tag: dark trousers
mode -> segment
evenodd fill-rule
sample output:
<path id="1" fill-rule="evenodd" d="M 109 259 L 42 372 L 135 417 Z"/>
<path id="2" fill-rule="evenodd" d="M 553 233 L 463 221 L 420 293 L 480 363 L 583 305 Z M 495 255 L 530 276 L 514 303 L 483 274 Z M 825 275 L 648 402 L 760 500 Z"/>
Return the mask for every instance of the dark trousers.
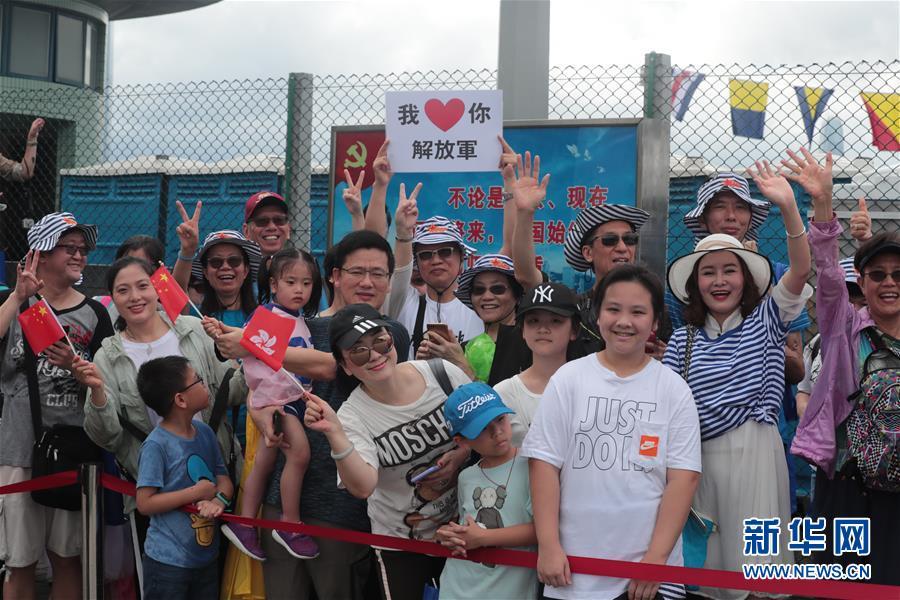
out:
<path id="1" fill-rule="evenodd" d="M 376 549 L 377 568 L 383 600 L 422 600 L 425 586 L 438 584 L 445 562 L 445 558 L 429 556 L 402 551 L 382 550 Z"/>
<path id="2" fill-rule="evenodd" d="M 217 561 L 213 561 L 207 566 L 195 568 L 189 568 L 173 566 L 161 563 L 145 555 L 143 559 L 144 586 L 143 593 L 144 600 L 218 600 L 219 592 L 219 575 Z"/>

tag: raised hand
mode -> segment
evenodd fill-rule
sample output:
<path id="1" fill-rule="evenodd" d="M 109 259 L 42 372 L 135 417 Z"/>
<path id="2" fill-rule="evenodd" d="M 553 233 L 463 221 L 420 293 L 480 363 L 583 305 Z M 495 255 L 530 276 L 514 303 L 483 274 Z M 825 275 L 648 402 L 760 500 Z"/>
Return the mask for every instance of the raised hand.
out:
<path id="1" fill-rule="evenodd" d="M 393 174 L 387 155 L 387 149 L 390 141 L 386 139 L 380 148 L 373 162 L 374 175 L 376 184 L 387 187 L 391 179 Z"/>
<path id="2" fill-rule="evenodd" d="M 759 190 L 768 200 L 781 209 L 796 204 L 793 191 L 787 179 L 777 171 L 773 171 L 768 161 L 755 161 L 756 172 L 752 168 L 748 168 L 746 172 L 755 182 Z"/>
<path id="3" fill-rule="evenodd" d="M 517 155 L 517 178 L 513 187 L 513 193 L 518 209 L 533 213 L 540 208 L 546 197 L 546 192 L 549 181 L 551 175 L 547 174 L 539 182 L 540 172 L 540 157 L 535 154 L 533 164 L 530 152 L 526 150 L 523 162 L 521 155 Z"/>
<path id="4" fill-rule="evenodd" d="M 498 167 L 503 177 L 505 187 L 509 190 L 515 182 L 517 176 L 515 171 L 517 163 L 519 157 L 512 148 L 505 140 L 502 136 L 498 136 L 502 149 Z"/>
<path id="5" fill-rule="evenodd" d="M 781 160 L 781 165 L 787 169 L 785 175 L 788 179 L 801 185 L 810 196 L 814 202 L 831 201 L 833 188 L 833 160 L 831 152 L 826 154 L 824 166 L 819 164 L 813 155 L 805 148 L 800 148 L 801 157 L 788 149 L 787 153 L 791 160 Z"/>
<path id="6" fill-rule="evenodd" d="M 184 206 L 181 201 L 176 201 L 176 206 L 183 222 L 176 227 L 176 232 L 180 241 L 182 255 L 187 256 L 193 255 L 196 251 L 199 245 L 199 223 L 202 206 L 202 201 L 198 201 L 191 217 L 189 218 Z"/>
<path id="7" fill-rule="evenodd" d="M 36 269 L 39 262 L 40 254 L 39 250 L 33 250 L 28 252 L 18 267 L 18 273 L 14 293 L 19 304 L 20 304 L 43 288 L 44 284 L 43 280 L 39 280 L 36 275 Z"/>
<path id="8" fill-rule="evenodd" d="M 355 183 L 352 179 L 349 170 L 345 169 L 344 174 L 347 185 L 343 192 L 342 198 L 348 211 L 352 215 L 362 215 L 362 185 L 365 175 L 365 169 L 360 170 L 359 177 Z"/>
<path id="9" fill-rule="evenodd" d="M 42 118 L 36 118 L 32 123 L 29 130 L 27 137 L 27 141 L 36 141 L 39 135 L 45 124 L 45 120 Z"/>
<path id="10" fill-rule="evenodd" d="M 867 207 L 866 201 L 864 197 L 860 197 L 858 201 L 858 210 L 853 212 L 850 219 L 850 232 L 852 237 L 858 241 L 862 242 L 871 238 L 873 234 L 871 229 L 872 223 Z"/>
<path id="11" fill-rule="evenodd" d="M 400 185 L 399 197 L 397 209 L 395 215 L 395 225 L 398 236 L 407 237 L 412 237 L 419 214 L 416 199 L 422 187 L 422 183 L 418 183 L 407 198 L 405 184 Z"/>

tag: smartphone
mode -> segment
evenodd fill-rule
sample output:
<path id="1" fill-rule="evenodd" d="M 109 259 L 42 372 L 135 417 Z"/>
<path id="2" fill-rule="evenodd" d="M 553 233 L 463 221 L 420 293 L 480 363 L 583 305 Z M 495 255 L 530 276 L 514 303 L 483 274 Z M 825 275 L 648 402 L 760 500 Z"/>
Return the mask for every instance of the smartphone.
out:
<path id="1" fill-rule="evenodd" d="M 273 431 L 275 435 L 279 435 L 283 432 L 282 425 L 282 416 L 280 412 L 277 411 L 273 413 L 272 421 L 273 419 Z"/>
<path id="2" fill-rule="evenodd" d="M 448 325 L 444 323 L 430 323 L 426 325 L 427 331 L 435 333 L 449 342 L 454 341 L 453 336 L 451 334 L 450 329 Z"/>
<path id="3" fill-rule="evenodd" d="M 440 465 L 432 465 L 423 471 L 410 478 L 411 483 L 416 484 L 423 479 L 428 476 L 432 474 L 440 469 Z"/>

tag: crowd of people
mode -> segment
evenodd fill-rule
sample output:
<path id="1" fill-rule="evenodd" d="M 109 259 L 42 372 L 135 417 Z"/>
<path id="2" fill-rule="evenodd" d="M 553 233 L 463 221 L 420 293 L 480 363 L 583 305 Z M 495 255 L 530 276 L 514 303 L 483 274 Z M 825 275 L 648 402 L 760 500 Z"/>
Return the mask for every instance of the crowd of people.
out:
<path id="1" fill-rule="evenodd" d="M 202 206 L 178 206 L 180 250 L 171 274 L 202 313 L 167 317 L 151 278 L 165 256 L 157 239 L 139 235 L 124 242 L 107 272 L 108 296 L 86 297 L 77 287 L 101 232 L 68 213 L 49 213 L 32 226 L 13 290 L 0 307 L 0 386 L 4 399 L 0 429 L 0 486 L 31 478 L 33 438 L 30 387 L 38 385 L 42 427 L 78 426 L 108 455 L 110 467 L 136 484 L 137 498 L 124 498 L 139 552 L 143 598 L 217 598 L 219 594 L 225 543 L 261 564 L 267 598 L 629 598 L 685 598 L 685 585 L 572 573 L 568 556 L 597 557 L 661 565 L 684 566 L 690 518 L 709 524 L 701 567 L 738 571 L 744 563 L 793 563 L 786 539 L 765 557 L 745 555 L 743 520 L 778 518 L 785 527 L 794 514 L 872 519 L 869 556 L 813 554 L 817 561 L 870 563 L 873 582 L 900 585 L 900 433 L 888 415 L 900 372 L 900 234 L 873 234 L 863 200 L 850 225 L 859 247 L 853 258 L 837 255 L 842 226 L 832 208 L 832 157 L 821 163 L 808 152 L 790 153 L 777 168 L 762 160 L 746 171 L 763 198 L 752 197 L 748 179 L 737 173 L 716 174 L 703 185 L 685 223 L 696 236 L 694 250 L 670 263 L 664 281 L 636 261 L 641 229 L 650 215 L 639 208 L 612 203 L 585 208 L 567 229 L 564 256 L 570 268 L 595 275 L 593 287 L 578 294 L 537 269 L 532 236 L 534 214 L 546 199 L 549 174 L 541 175 L 539 156 L 518 154 L 504 142 L 500 163 L 504 208 L 502 245 L 496 253 L 477 255 L 450 218 L 419 212 L 420 185 L 400 193 L 388 241 L 387 191 L 392 175 L 385 144 L 375 159 L 371 198 L 362 211 L 362 175 L 342 192 L 355 229 L 330 247 L 321 266 L 305 249 L 293 247 L 288 203 L 276 192 L 262 191 L 246 200 L 242 229 L 211 231 L 201 240 Z M 81 523 L 79 513 L 39 504 L 27 494 L 0 496 L 0 557 L 6 565 L 5 597 L 33 598 L 36 563 L 49 556 L 54 597 L 80 598 Z M 432 542 L 449 550 L 453 558 L 360 545 L 298 532 L 296 527 L 265 529 L 220 518 L 226 511 L 238 516 L 359 531 Z M 261 309 L 295 321 L 282 371 L 272 371 L 241 344 L 245 324 Z M 33 360 L 17 315 L 43 298 L 67 334 Z M 470 562 L 468 553 L 487 546 L 535 550 L 537 569 Z M 788 264 L 773 263 L 759 245 L 759 230 L 772 206 L 783 224 Z M 794 471 L 801 458 L 815 468 L 814 492 L 807 506 L 797 507 Z M 815 215 L 806 229 L 791 182 L 810 195 Z M 716 599 L 745 598 L 750 592 L 700 587 L 690 592 Z M 803 350 L 813 295 L 819 332 Z M 799 420 L 795 436 L 785 436 L 781 423 Z M 873 433 L 874 421 L 896 429 Z M 817 288 L 807 284 L 815 263 Z"/>

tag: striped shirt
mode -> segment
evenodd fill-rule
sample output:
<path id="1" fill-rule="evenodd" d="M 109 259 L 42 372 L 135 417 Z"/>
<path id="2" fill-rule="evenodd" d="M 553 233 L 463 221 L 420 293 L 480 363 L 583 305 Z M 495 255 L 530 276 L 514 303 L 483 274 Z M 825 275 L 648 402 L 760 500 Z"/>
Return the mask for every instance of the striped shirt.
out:
<path id="1" fill-rule="evenodd" d="M 789 326 L 784 323 L 783 318 L 790 321 L 798 312 L 812 292 L 808 285 L 799 297 L 786 293 L 782 286 L 777 286 L 741 324 L 714 339 L 702 328 L 696 330 L 693 343 L 687 380 L 697 405 L 702 440 L 709 440 L 737 428 L 749 420 L 777 425 L 785 386 L 784 373 L 785 360 L 784 347 Z M 682 373 L 687 340 L 687 330 L 683 327 L 674 331 L 662 362 L 678 373 Z"/>

